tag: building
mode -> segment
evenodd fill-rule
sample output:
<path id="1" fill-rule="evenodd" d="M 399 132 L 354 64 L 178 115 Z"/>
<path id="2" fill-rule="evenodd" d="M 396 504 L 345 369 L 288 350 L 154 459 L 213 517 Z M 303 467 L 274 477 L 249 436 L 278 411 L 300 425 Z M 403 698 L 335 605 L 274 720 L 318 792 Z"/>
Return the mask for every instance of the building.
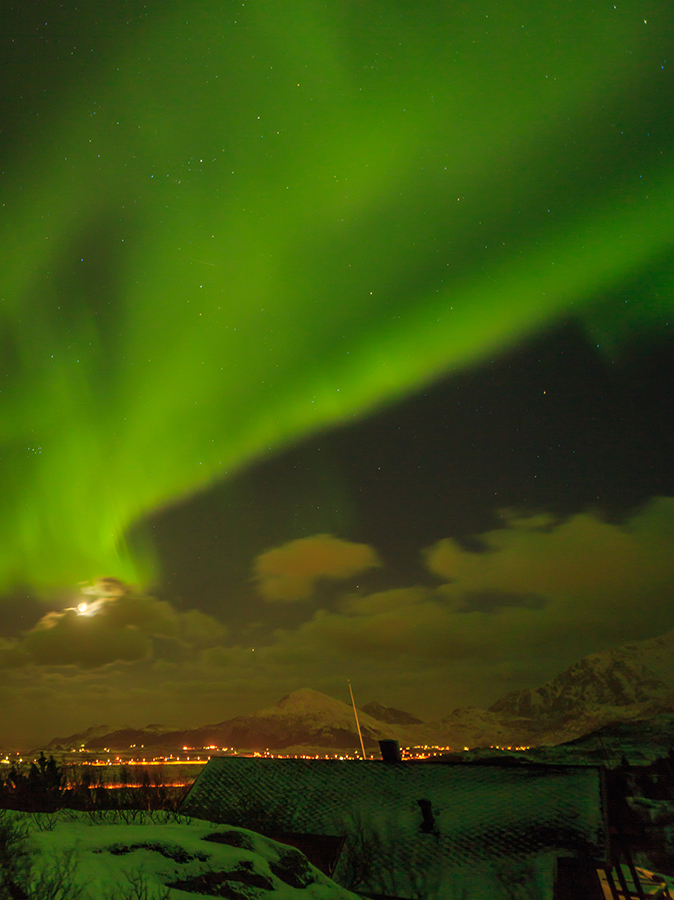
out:
<path id="1" fill-rule="evenodd" d="M 596 869 L 608 865 L 609 853 L 603 772 L 600 767 L 490 764 L 387 763 L 380 761 L 356 761 L 213 757 L 198 777 L 180 811 L 194 817 L 246 827 L 300 847 L 311 858 L 311 835 L 332 839 L 335 850 L 344 839 L 337 866 L 313 859 L 338 882 L 363 896 L 407 900 L 485 900 L 555 900 L 604 898 Z"/>

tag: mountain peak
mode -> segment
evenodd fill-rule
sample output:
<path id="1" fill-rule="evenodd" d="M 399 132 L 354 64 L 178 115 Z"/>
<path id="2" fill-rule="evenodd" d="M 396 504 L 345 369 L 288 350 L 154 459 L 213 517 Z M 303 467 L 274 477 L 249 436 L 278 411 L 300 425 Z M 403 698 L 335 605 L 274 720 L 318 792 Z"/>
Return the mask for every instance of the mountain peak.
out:
<path id="1" fill-rule="evenodd" d="M 310 688 L 304 687 L 291 692 L 283 696 L 274 706 L 284 707 L 302 705 L 309 703 L 319 703 L 327 700 L 334 702 L 334 699 L 328 695 Z"/>
<path id="2" fill-rule="evenodd" d="M 283 696 L 279 701 L 272 706 L 259 711 L 256 715 L 270 716 L 283 715 L 307 716 L 326 715 L 333 714 L 338 710 L 342 711 L 350 708 L 346 703 L 310 688 L 301 688 Z"/>

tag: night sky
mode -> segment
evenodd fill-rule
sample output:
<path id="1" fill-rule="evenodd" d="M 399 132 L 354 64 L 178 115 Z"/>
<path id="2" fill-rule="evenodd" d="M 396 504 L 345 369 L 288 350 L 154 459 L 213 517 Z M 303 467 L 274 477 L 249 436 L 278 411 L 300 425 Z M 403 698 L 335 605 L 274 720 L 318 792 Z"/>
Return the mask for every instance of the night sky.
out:
<path id="1" fill-rule="evenodd" d="M 488 706 L 509 690 L 536 686 L 584 654 L 674 629 L 674 309 L 674 84 L 671 78 L 674 14 L 666 2 L 344 2 L 92 2 L 80 7 L 68 2 L 5 5 L 0 12 L 0 317 L 0 746 L 23 744 L 103 723 L 199 725 L 251 710 L 305 685 L 347 700 L 350 677 L 359 703 L 374 699 L 431 719 L 462 705 Z M 122 579 L 130 591 L 104 590 L 103 577 Z"/>

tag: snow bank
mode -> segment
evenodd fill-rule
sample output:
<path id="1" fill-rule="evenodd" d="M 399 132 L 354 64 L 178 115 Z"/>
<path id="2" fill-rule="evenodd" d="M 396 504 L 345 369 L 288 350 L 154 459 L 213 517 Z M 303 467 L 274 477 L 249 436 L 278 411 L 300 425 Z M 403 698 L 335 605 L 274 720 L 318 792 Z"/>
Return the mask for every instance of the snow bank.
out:
<path id="1" fill-rule="evenodd" d="M 141 813 L 133 811 L 84 812 L 63 810 L 55 814 L 6 813 L 6 819 L 26 829 L 31 865 L 27 893 L 32 896 L 41 880 L 65 879 L 63 896 L 80 900 L 131 900 L 139 896 L 149 900 L 192 900 L 196 897 L 217 896 L 243 900 L 263 897 L 278 900 L 356 900 L 356 895 L 340 887 L 311 865 L 299 851 L 247 830 L 164 813 Z"/>

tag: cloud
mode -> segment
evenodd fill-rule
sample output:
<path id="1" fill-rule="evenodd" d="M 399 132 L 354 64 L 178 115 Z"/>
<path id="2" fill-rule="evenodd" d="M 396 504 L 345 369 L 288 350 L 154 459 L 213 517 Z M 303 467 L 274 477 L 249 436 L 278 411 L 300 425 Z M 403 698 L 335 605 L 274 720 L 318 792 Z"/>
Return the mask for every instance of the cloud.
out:
<path id="1" fill-rule="evenodd" d="M 0 670 L 18 668 L 26 665 L 30 662 L 30 658 L 18 640 L 0 638 Z"/>
<path id="2" fill-rule="evenodd" d="M 0 642 L 0 667 L 13 668 L 31 663 L 40 666 L 61 666 L 72 665 L 87 669 L 99 668 L 117 661 L 131 662 L 160 655 L 179 657 L 222 641 L 226 634 L 226 628 L 215 619 L 197 610 L 178 612 L 170 603 L 148 596 L 136 596 L 130 593 L 120 593 L 97 598 L 84 609 L 72 608 L 44 615 L 21 639 Z"/>
<path id="3" fill-rule="evenodd" d="M 507 595 L 529 599 L 523 604 L 567 610 L 569 616 L 587 618 L 594 613 L 603 618 L 605 627 L 610 627 L 608 616 L 657 616 L 657 610 L 646 608 L 645 599 L 651 595 L 660 597 L 660 611 L 667 596 L 674 602 L 674 556 L 671 551 L 674 540 L 674 498 L 656 498 L 624 524 L 619 525 L 607 522 L 590 513 L 578 514 L 553 525 L 547 517 L 521 517 L 504 512 L 505 527 L 479 536 L 485 552 L 473 552 L 464 549 L 451 539 L 445 539 L 424 551 L 428 569 L 446 581 L 444 594 L 456 609 L 462 609 L 470 596 Z M 674 623 L 670 617 L 663 621 Z"/>
<path id="4" fill-rule="evenodd" d="M 331 673 L 360 672 L 364 683 L 371 683 L 374 697 L 377 685 L 399 684 L 404 697 L 404 678 L 424 686 L 425 696 L 436 708 L 492 703 L 508 690 L 538 685 L 588 653 L 664 633 L 674 627 L 674 498 L 657 498 L 621 525 L 606 522 L 588 511 L 560 522 L 545 516 L 504 515 L 505 527 L 479 536 L 484 552 L 473 552 L 446 538 L 424 552 L 428 567 L 443 583 L 344 596 L 336 609 L 320 609 L 298 627 L 278 629 L 269 640 L 256 643 L 254 652 L 244 646 L 218 649 L 208 656 L 209 663 L 236 672 L 239 679 L 289 679 L 293 673 L 308 684 Z"/>
<path id="5" fill-rule="evenodd" d="M 153 598 L 102 598 L 92 617 L 76 617 L 73 610 L 48 615 L 19 642 L 0 641 L 0 658 L 4 654 L 6 670 L 0 673 L 0 700 L 7 722 L 17 729 L 31 708 L 31 727 L 44 729 L 44 738 L 66 732 L 64 715 L 74 731 L 102 721 L 171 722 L 178 727 L 215 721 L 273 703 L 290 690 L 308 686 L 348 701 L 347 677 L 352 680 L 358 704 L 374 698 L 426 718 L 445 716 L 458 706 L 488 706 L 510 690 L 537 686 L 587 653 L 662 634 L 674 627 L 674 498 L 658 498 L 618 526 L 587 512 L 562 521 L 504 513 L 504 527 L 476 537 L 485 552 L 473 552 L 446 538 L 427 550 L 424 557 L 439 583 L 384 590 L 365 595 L 348 592 L 330 608 L 312 612 L 301 625 L 264 632 L 233 645 L 222 640 L 222 626 L 198 611 L 181 612 Z"/>
<path id="6" fill-rule="evenodd" d="M 336 580 L 345 579 L 382 564 L 375 550 L 367 544 L 348 542 L 327 534 L 320 534 L 296 540 L 260 554 L 255 560 L 254 569 L 259 591 L 265 600 L 290 602 L 310 598 L 318 580 L 328 578 Z"/>
<path id="7" fill-rule="evenodd" d="M 32 661 L 40 665 L 76 665 L 86 668 L 95 668 L 117 660 L 131 661 L 149 656 L 152 648 L 151 637 L 132 625 L 115 625 L 104 611 L 89 617 L 81 615 L 75 610 L 68 610 L 61 614 L 48 614 L 25 637 L 23 644 Z"/>

